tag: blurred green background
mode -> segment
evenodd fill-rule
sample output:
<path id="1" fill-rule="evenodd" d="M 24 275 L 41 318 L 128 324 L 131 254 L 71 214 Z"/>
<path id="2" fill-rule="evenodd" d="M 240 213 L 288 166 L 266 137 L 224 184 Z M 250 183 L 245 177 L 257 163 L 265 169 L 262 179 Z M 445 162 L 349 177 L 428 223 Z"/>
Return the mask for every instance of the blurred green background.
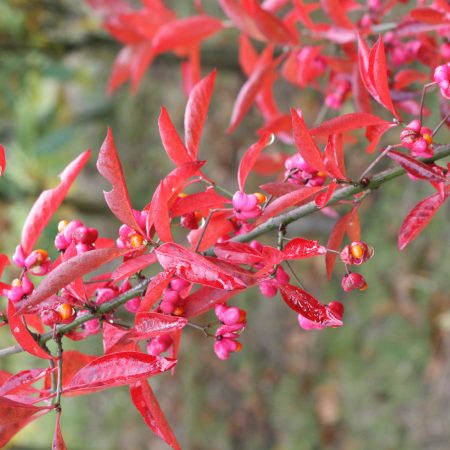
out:
<path id="1" fill-rule="evenodd" d="M 255 288 L 235 300 L 248 310 L 248 326 L 242 337 L 243 351 L 222 363 L 213 354 L 212 342 L 191 328 L 184 333 L 177 372 L 155 378 L 153 384 L 175 432 L 185 450 L 272 449 L 276 450 L 321 449 L 444 450 L 450 448 L 450 249 L 449 206 L 442 209 L 422 236 L 400 254 L 396 248 L 396 236 L 405 215 L 417 201 L 432 192 L 430 188 L 402 177 L 368 198 L 361 209 L 363 239 L 375 247 L 375 258 L 361 269 L 369 284 L 368 291 L 343 295 L 340 289 L 341 267 L 328 284 L 322 259 L 296 265 L 307 288 L 325 302 L 342 299 L 346 308 L 345 327 L 317 332 L 300 331 L 295 316 L 279 298 L 263 299 Z M 185 102 L 176 58 L 160 57 L 145 76 L 137 95 L 132 96 L 127 85 L 109 98 L 105 93 L 108 75 L 119 47 L 100 30 L 100 22 L 82 2 L 41 0 L 3 0 L 0 4 L 0 140 L 7 149 L 8 169 L 0 181 L 0 252 L 11 254 L 20 237 L 20 230 L 27 213 L 40 191 L 56 184 L 56 176 L 69 161 L 90 146 L 95 154 L 41 240 L 42 247 L 51 248 L 58 220 L 78 218 L 113 238 L 119 225 L 103 203 L 102 188 L 107 187 L 95 170 L 95 158 L 109 125 L 113 129 L 134 207 L 141 208 L 148 202 L 158 181 L 172 168 L 158 139 L 157 120 L 160 106 L 164 104 L 181 132 Z M 254 139 L 254 132 L 262 122 L 254 110 L 234 135 L 225 135 L 234 99 L 244 80 L 236 61 L 237 32 L 228 29 L 205 44 L 203 75 L 217 65 L 218 77 L 202 141 L 201 157 L 208 160 L 206 172 L 232 191 L 236 189 L 235 175 L 240 155 Z M 69 450 L 126 450 L 167 448 L 147 428 L 131 404 L 126 387 L 93 395 L 63 400 L 62 430 Z M 50 414 L 24 429 L 8 448 L 37 450 L 49 448 L 54 426 L 54 416 Z M 284 85 L 276 94 L 281 105 L 303 107 L 310 123 L 320 108 L 320 99 L 313 91 L 292 91 Z M 289 227 L 289 233 L 326 241 L 334 221 L 319 213 Z M 356 176 L 370 163 L 362 148 L 347 148 L 349 171 Z M 22 354 L 0 360 L 0 369 L 14 371 L 30 367 L 30 358 Z M 98 337 L 75 345 L 69 342 L 65 347 L 93 353 L 102 351 Z M 191 2 L 171 2 L 181 17 L 193 12 Z M 437 124 L 438 118 L 431 94 L 429 124 Z M 0 330 L 0 346 L 9 345 L 7 329 Z M 205 1 L 207 11 L 217 13 L 217 5 Z M 278 142 L 273 148 L 294 152 Z M 448 140 L 448 133 L 441 132 L 440 141 Z M 275 236 L 266 236 L 266 242 L 274 244 Z M 198 322 L 208 323 L 208 316 Z"/>

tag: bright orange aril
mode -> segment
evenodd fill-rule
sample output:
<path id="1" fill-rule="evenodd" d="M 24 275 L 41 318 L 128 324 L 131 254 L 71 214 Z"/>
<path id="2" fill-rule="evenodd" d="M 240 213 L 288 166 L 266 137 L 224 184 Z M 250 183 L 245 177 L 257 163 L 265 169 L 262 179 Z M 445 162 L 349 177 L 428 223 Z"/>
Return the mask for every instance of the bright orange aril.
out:
<path id="1" fill-rule="evenodd" d="M 350 249 L 351 255 L 355 258 L 359 259 L 363 257 L 364 253 L 364 248 L 359 244 L 351 244 Z"/>
<path id="2" fill-rule="evenodd" d="M 63 321 L 69 319 L 74 316 L 76 312 L 75 310 L 71 305 L 67 303 L 62 303 L 57 309 L 57 311 Z"/>
<path id="3" fill-rule="evenodd" d="M 142 235 L 138 234 L 133 234 L 130 238 L 130 244 L 132 248 L 137 248 L 141 247 L 144 243 L 144 239 Z"/>
<path id="4" fill-rule="evenodd" d="M 267 198 L 266 197 L 264 194 L 258 192 L 254 193 L 254 194 L 257 199 L 258 204 L 261 204 L 265 202 Z"/>

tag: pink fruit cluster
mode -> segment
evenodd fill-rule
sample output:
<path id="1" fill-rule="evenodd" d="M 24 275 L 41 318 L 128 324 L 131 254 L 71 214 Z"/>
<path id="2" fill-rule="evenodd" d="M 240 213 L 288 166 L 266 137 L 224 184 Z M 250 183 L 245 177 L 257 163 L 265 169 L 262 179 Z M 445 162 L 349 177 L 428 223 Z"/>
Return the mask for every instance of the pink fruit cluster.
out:
<path id="1" fill-rule="evenodd" d="M 246 326 L 246 312 L 240 308 L 227 306 L 226 304 L 218 304 L 215 308 L 216 315 L 221 324 L 216 331 L 215 338 L 214 351 L 219 359 L 224 360 L 228 359 L 233 352 L 239 352 L 243 346 L 238 340 L 240 333 Z"/>
<path id="2" fill-rule="evenodd" d="M 171 281 L 169 287 L 164 290 L 163 296 L 161 302 L 159 306 L 159 310 L 165 314 L 182 315 L 184 311 L 184 299 L 190 286 L 190 283 L 178 277 L 174 277 Z"/>
<path id="3" fill-rule="evenodd" d="M 135 248 L 133 249 L 143 248 L 146 242 L 145 238 L 142 234 L 126 224 L 122 224 L 119 229 L 119 236 L 116 242 L 117 248 Z M 133 214 L 136 221 L 143 231 L 146 229 L 146 224 L 148 213 L 147 211 L 143 211 L 133 210 Z"/>
<path id="4" fill-rule="evenodd" d="M 28 270 L 32 274 L 38 276 L 44 276 L 50 271 L 51 267 L 51 260 L 48 255 L 47 251 L 42 249 L 38 249 L 33 251 L 28 255 L 26 255 L 21 245 L 18 245 L 12 258 L 12 259 L 16 266 Z"/>
<path id="5" fill-rule="evenodd" d="M 296 154 L 286 159 L 285 164 L 286 171 L 285 173 L 285 177 L 289 183 L 308 186 L 322 186 L 324 183 L 327 175 L 320 172 L 313 168 L 304 160 L 300 154 Z"/>
<path id="6" fill-rule="evenodd" d="M 234 209 L 234 214 L 237 219 L 242 220 L 246 220 L 258 217 L 261 213 L 262 210 L 260 205 L 261 203 L 261 197 L 258 196 L 262 194 L 247 194 L 238 190 L 233 196 L 232 200 L 232 204 Z"/>
<path id="7" fill-rule="evenodd" d="M 85 226 L 81 221 L 77 220 L 70 221 L 70 222 L 64 220 L 59 222 L 58 227 L 58 233 L 55 238 L 55 246 L 58 251 L 65 251 L 71 244 L 75 245 L 77 255 L 78 254 L 82 254 L 95 248 L 95 243 L 98 237 L 98 230 L 95 228 Z"/>
<path id="8" fill-rule="evenodd" d="M 429 127 L 423 127 L 421 121 L 416 119 L 409 123 L 400 135 L 401 144 L 410 150 L 413 157 L 432 157 L 434 153 L 432 142 L 433 142 L 432 136 L 433 132 Z"/>

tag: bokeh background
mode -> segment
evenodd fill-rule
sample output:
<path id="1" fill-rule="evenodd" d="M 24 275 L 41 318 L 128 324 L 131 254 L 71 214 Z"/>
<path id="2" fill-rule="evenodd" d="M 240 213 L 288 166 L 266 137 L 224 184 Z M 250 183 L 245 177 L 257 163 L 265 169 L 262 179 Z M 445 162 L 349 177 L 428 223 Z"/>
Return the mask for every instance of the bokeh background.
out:
<path id="1" fill-rule="evenodd" d="M 360 209 L 364 239 L 375 247 L 375 258 L 361 269 L 369 284 L 368 291 L 343 295 L 340 289 L 341 267 L 328 284 L 322 259 L 310 261 L 295 266 L 307 288 L 324 301 L 342 300 L 346 306 L 345 327 L 309 333 L 299 329 L 295 316 L 279 298 L 265 299 L 256 288 L 235 300 L 248 311 L 248 326 L 242 336 L 243 350 L 224 363 L 213 354 L 212 342 L 194 329 L 185 331 L 176 374 L 156 377 L 152 383 L 174 430 L 185 450 L 272 449 L 276 450 L 321 449 L 444 450 L 450 448 L 450 234 L 448 205 L 439 212 L 423 235 L 400 254 L 396 248 L 396 235 L 405 215 L 419 199 L 431 193 L 430 187 L 401 177 L 371 196 Z M 146 75 L 136 96 L 131 94 L 127 85 L 112 96 L 106 96 L 107 77 L 119 47 L 100 29 L 100 21 L 81 1 L 57 0 L 1 0 L 0 5 L 0 140 L 7 148 L 8 170 L 0 181 L 0 252 L 10 254 L 19 240 L 23 220 L 40 191 L 56 184 L 58 174 L 68 161 L 89 147 L 95 154 L 41 240 L 41 247 L 51 248 L 58 220 L 79 218 L 91 226 L 97 226 L 103 235 L 114 237 L 119 224 L 104 205 L 102 193 L 105 184 L 95 170 L 95 158 L 109 125 L 113 129 L 134 207 L 142 208 L 149 200 L 156 184 L 173 167 L 165 156 L 156 127 L 160 106 L 165 105 L 181 132 L 185 102 L 177 59 L 160 56 Z M 237 63 L 237 32 L 228 29 L 204 44 L 203 74 L 217 66 L 218 75 L 201 147 L 201 157 L 208 160 L 206 172 L 231 190 L 236 190 L 236 169 L 243 151 L 252 143 L 261 119 L 254 110 L 232 136 L 225 135 L 234 99 L 244 79 Z M 110 450 L 163 449 L 167 447 L 150 432 L 132 405 L 125 387 L 89 396 L 63 400 L 62 428 L 69 450 Z M 7 448 L 19 450 L 49 449 L 55 420 L 51 413 L 22 430 Z M 310 122 L 320 109 L 321 99 L 311 91 L 292 91 L 284 85 L 276 93 L 281 106 L 303 107 Z M 289 227 L 289 233 L 326 241 L 335 220 L 317 213 Z M 370 162 L 360 145 L 347 148 L 349 171 L 357 176 Z M 0 360 L 1 370 L 16 371 L 39 363 L 22 354 Z M 93 336 L 80 344 L 65 347 L 100 354 L 100 340 Z M 193 13 L 192 2 L 170 2 L 181 16 Z M 427 119 L 432 126 L 439 121 L 433 94 L 426 102 L 433 114 Z M 10 345 L 6 329 L 0 330 L 0 346 Z M 204 2 L 208 12 L 220 14 L 214 2 Z M 295 149 L 276 143 L 273 148 L 293 153 Z M 448 143 L 449 131 L 442 131 L 439 140 Z M 269 178 L 253 179 L 254 187 Z M 273 243 L 276 236 L 266 236 L 266 243 Z M 202 317 L 198 323 L 208 323 L 210 317 Z"/>

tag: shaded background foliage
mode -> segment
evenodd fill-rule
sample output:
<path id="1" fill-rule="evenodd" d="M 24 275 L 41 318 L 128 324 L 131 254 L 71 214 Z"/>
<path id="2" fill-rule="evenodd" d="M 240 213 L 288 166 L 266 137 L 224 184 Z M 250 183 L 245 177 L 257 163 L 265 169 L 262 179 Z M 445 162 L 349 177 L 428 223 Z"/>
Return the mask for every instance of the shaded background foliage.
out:
<path id="1" fill-rule="evenodd" d="M 305 333 L 279 298 L 261 298 L 256 288 L 238 300 L 248 311 L 248 326 L 242 337 L 243 351 L 224 363 L 213 355 L 212 343 L 194 330 L 185 334 L 176 374 L 157 377 L 156 392 L 184 449 L 407 449 L 446 450 L 450 441 L 449 413 L 450 395 L 450 284 L 448 273 L 450 232 L 448 204 L 433 220 L 427 231 L 401 255 L 396 249 L 396 235 L 404 216 L 429 188 L 402 177 L 373 195 L 361 208 L 363 238 L 377 249 L 375 258 L 362 270 L 370 286 L 366 292 L 345 295 L 346 321 L 344 328 Z M 96 153 L 109 125 L 113 128 L 134 207 L 144 207 L 160 178 L 172 167 L 164 155 L 156 126 L 160 106 L 165 104 L 180 130 L 185 103 L 177 61 L 165 56 L 156 61 L 134 97 L 125 87 L 109 98 L 105 93 L 108 75 L 118 47 L 101 31 L 99 22 L 82 2 L 39 0 L 7 0 L 0 3 L 0 140 L 8 150 L 8 169 L 0 184 L 0 251 L 10 253 L 18 241 L 23 220 L 39 192 L 55 183 L 56 175 L 71 158 L 90 146 Z M 261 121 L 254 111 L 233 136 L 224 135 L 237 91 L 244 80 L 237 64 L 235 32 L 228 30 L 209 40 L 204 50 L 204 73 L 216 65 L 218 77 L 202 142 L 201 157 L 208 159 L 207 172 L 233 191 L 236 187 L 235 175 L 240 153 L 254 140 L 254 131 Z M 126 387 L 64 402 L 62 425 L 68 447 L 75 450 L 166 448 L 152 435 L 129 402 Z M 102 185 L 92 160 L 40 242 L 44 248 L 51 248 L 57 220 L 79 218 L 104 234 L 113 238 L 119 225 L 103 203 Z M 324 300 L 343 300 L 338 273 L 328 285 L 323 260 L 298 263 L 297 269 L 309 290 Z M 53 433 L 53 415 L 49 415 L 24 429 L 13 441 L 9 448 L 43 449 Z M 290 226 L 289 231 L 325 242 L 334 221 L 318 213 Z M 313 92 L 283 89 L 276 93 L 281 104 L 302 107 L 313 119 L 322 106 Z M 349 173 L 361 173 L 368 162 L 358 146 L 350 150 Z M 15 370 L 27 356 L 19 355 L 0 361 L 3 370 Z M 192 12 L 191 2 L 166 2 L 182 16 Z M 82 343 L 82 351 L 93 353 L 102 345 L 95 336 Z M 432 112 L 430 123 L 438 123 L 437 106 L 428 105 Z M 6 333 L 0 331 L 0 345 L 8 345 Z M 213 14 L 217 5 L 205 1 L 207 9 Z M 273 244 L 274 236 L 265 236 Z"/>

